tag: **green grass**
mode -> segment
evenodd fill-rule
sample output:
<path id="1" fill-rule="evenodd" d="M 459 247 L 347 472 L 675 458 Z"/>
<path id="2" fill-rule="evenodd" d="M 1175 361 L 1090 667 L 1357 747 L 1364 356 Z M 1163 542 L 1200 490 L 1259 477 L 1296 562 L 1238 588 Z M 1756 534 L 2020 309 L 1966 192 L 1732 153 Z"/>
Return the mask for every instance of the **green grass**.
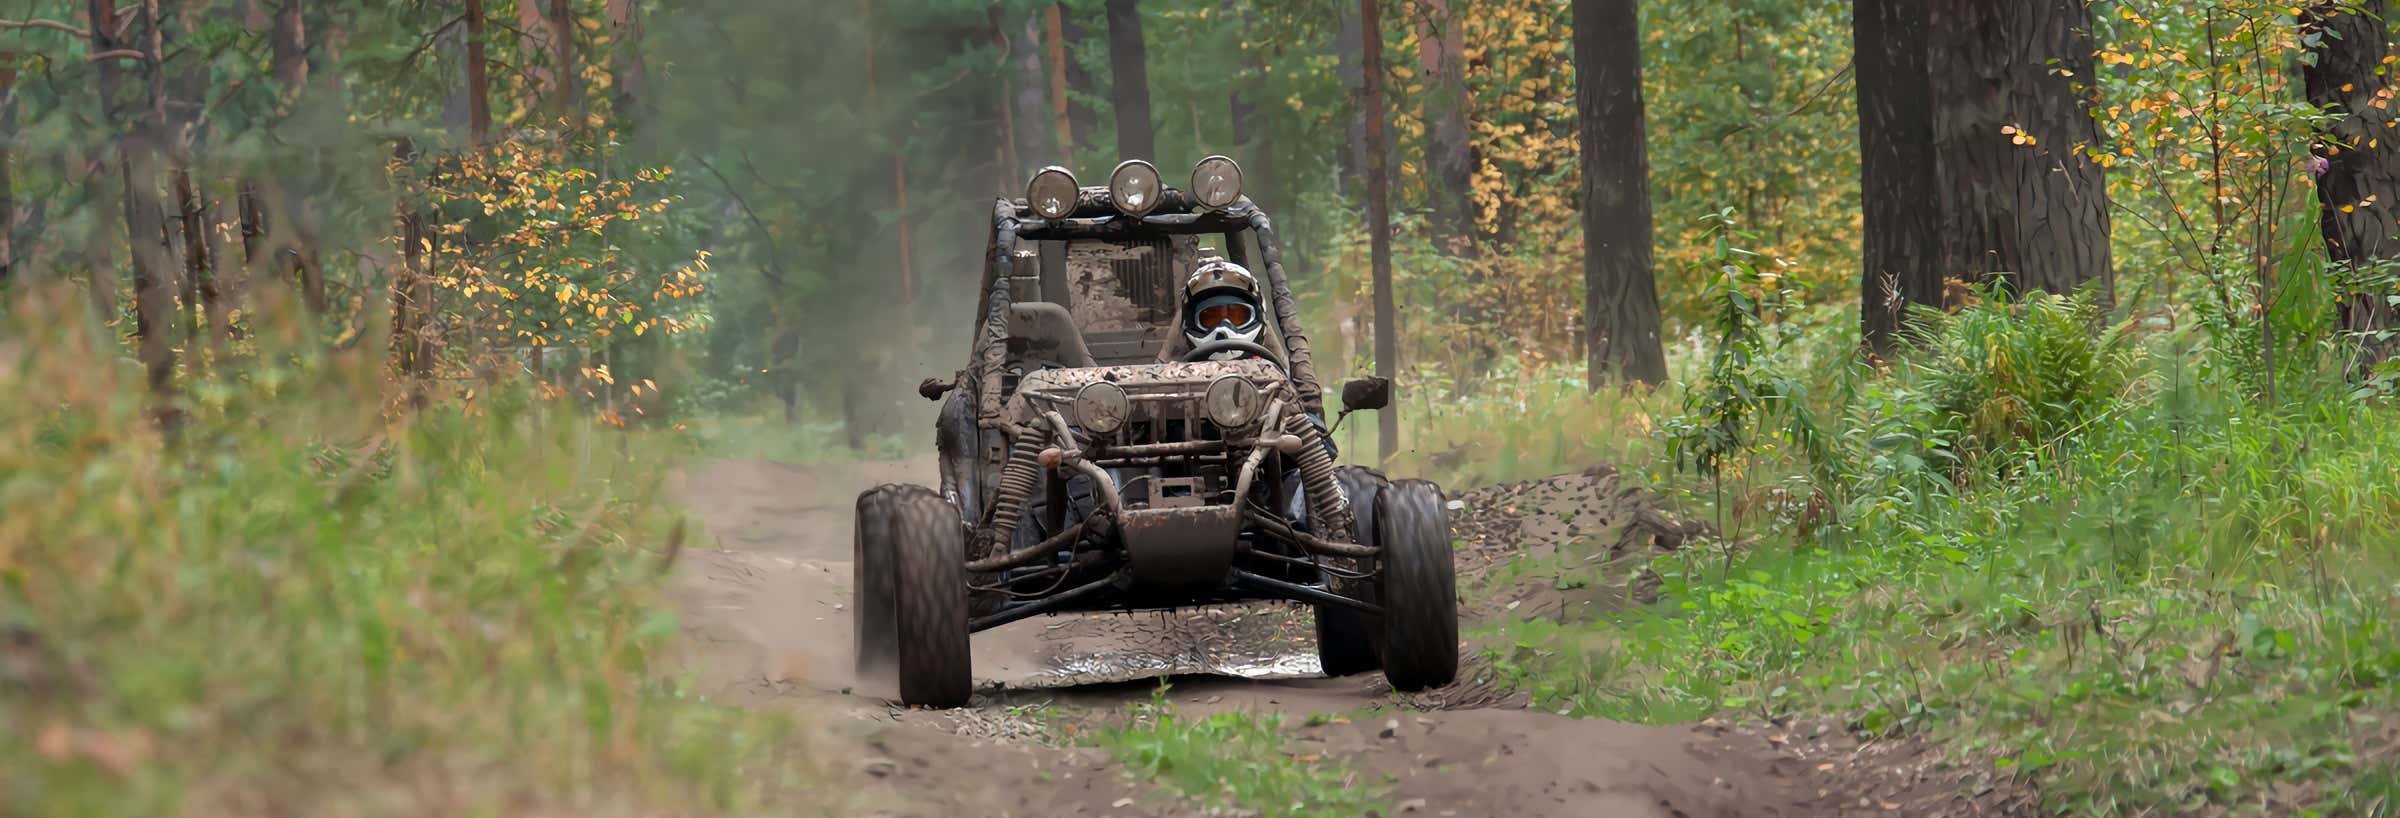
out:
<path id="1" fill-rule="evenodd" d="M 694 699 L 666 676 L 660 653 L 677 627 L 658 590 L 676 540 L 659 486 L 668 464 L 664 441 L 597 430 L 584 410 L 534 403 L 516 389 L 397 420 L 387 413 L 378 368 L 341 352 L 246 356 L 219 364 L 217 377 L 188 382 L 192 408 L 179 444 L 164 445 L 146 418 L 139 373 L 94 332 L 70 325 L 10 328 L 0 353 L 0 511 L 0 625 L 10 636 L 0 666 L 0 815 L 38 816 L 197 814 L 725 814 L 772 797 L 793 808 L 841 811 L 832 798 L 802 790 L 816 776 L 791 719 L 723 709 Z M 19 310 L 18 315 L 81 315 L 63 310 Z"/>
<path id="2" fill-rule="evenodd" d="M 1132 705 L 1130 722 L 1089 733 L 1089 741 L 1110 751 L 1132 774 L 1154 779 L 1207 804 L 1253 809 L 1273 818 L 1329 818 L 1364 815 L 1384 804 L 1377 782 L 1364 782 L 1336 762 L 1295 753 L 1287 748 L 1280 715 L 1231 712 L 1196 718 L 1180 716 L 1166 703 L 1163 692 L 1151 702 Z"/>
<path id="3" fill-rule="evenodd" d="M 1999 765 L 2037 781 L 2053 807 L 2073 814 L 2188 813 L 2372 815 L 2394 810 L 2400 756 L 2400 476 L 2400 409 L 2354 397 L 2346 384 L 2294 367 L 2272 401 L 2247 386 L 2222 354 L 2161 336 L 2108 393 L 2048 400 L 2067 422 L 2014 443 L 1985 432 L 1966 458 L 1957 434 L 1993 417 L 1951 361 L 1850 382 L 1817 416 L 1837 437 L 1834 464 L 1812 464 L 1770 429 L 1729 472 L 1725 491 L 1654 465 L 1652 475 L 1684 488 L 1685 505 L 1748 538 L 1740 552 L 1704 546 L 1655 559 L 1663 584 L 1660 604 L 1589 623 L 1510 622 L 1487 634 L 1503 669 L 1545 707 L 1590 716 L 1672 723 L 1710 714 L 1840 713 L 1868 732 L 1923 734 L 1948 742 L 1961 760 Z M 1982 326 L 1989 352 L 2006 362 L 2020 339 Z M 1761 502 L 1770 492 L 1822 501 L 1829 511 L 1811 521 L 1797 503 Z M 2075 378 L 2072 373 L 2015 370 L 2006 383 Z"/>

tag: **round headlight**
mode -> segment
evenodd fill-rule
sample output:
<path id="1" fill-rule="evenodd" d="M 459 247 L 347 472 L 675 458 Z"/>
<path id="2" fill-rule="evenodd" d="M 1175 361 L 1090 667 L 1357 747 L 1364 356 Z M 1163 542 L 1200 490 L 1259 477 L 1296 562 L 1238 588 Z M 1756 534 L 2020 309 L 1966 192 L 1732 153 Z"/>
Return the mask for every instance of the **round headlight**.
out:
<path id="1" fill-rule="evenodd" d="M 1088 431 L 1098 434 L 1111 434 L 1122 427 L 1128 415 L 1129 403 L 1127 395 L 1121 387 L 1111 382 L 1100 381 L 1086 385 L 1077 392 L 1073 403 L 1076 422 Z"/>
<path id="2" fill-rule="evenodd" d="M 1195 165 L 1189 190 L 1202 206 L 1213 209 L 1229 207 L 1239 199 L 1243 184 L 1242 171 L 1235 161 L 1223 155 L 1211 155 Z"/>
<path id="3" fill-rule="evenodd" d="M 1109 188 L 1116 207 L 1128 216 L 1143 217 L 1156 208 L 1163 193 L 1161 179 L 1156 168 L 1146 161 L 1136 159 L 1121 162 L 1111 174 Z"/>
<path id="4" fill-rule="evenodd" d="M 1079 189 L 1073 175 L 1063 167 L 1054 165 L 1043 168 L 1033 176 L 1027 187 L 1027 202 L 1035 213 L 1046 219 L 1063 219 L 1073 214 L 1078 202 Z"/>
<path id="5" fill-rule="evenodd" d="M 1261 391 L 1249 379 L 1236 375 L 1226 375 L 1212 382 L 1205 392 L 1204 408 L 1210 420 L 1222 429 L 1238 428 L 1257 418 L 1261 408 Z"/>

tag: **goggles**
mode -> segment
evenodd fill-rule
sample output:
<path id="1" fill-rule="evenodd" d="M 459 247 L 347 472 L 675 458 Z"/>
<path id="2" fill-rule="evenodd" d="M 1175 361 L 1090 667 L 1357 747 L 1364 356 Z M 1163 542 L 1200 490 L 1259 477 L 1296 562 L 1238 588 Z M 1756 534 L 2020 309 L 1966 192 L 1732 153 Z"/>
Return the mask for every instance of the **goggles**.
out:
<path id="1" fill-rule="evenodd" d="M 1250 304 L 1238 301 L 1228 301 L 1203 306 L 1195 312 L 1195 329 L 1207 330 L 1219 327 L 1242 327 L 1250 325 L 1255 317 L 1255 308 Z"/>

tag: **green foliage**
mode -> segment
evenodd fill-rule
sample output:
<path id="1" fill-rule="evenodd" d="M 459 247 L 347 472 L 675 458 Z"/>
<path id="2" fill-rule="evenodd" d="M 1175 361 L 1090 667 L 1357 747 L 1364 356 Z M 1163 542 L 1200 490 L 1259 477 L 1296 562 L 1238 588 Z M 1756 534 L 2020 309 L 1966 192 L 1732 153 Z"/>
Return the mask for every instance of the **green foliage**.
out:
<path id="1" fill-rule="evenodd" d="M 1778 274 L 1759 270 L 1756 253 L 1733 246 L 1733 239 L 1751 237 L 1738 231 L 1732 209 L 1725 209 L 1703 219 L 1712 226 L 1714 276 L 1706 294 L 1717 339 L 1707 371 L 1685 398 L 1685 412 L 1664 425 L 1668 450 L 1679 468 L 1688 464 L 1714 485 L 1721 485 L 1730 458 L 1743 457 L 1760 444 L 1759 437 L 1766 423 L 1781 421 L 1776 432 L 1818 464 L 1827 463 L 1822 436 L 1809 410 L 1806 384 L 1775 367 L 1773 361 L 1802 336 L 1793 325 L 1768 321 L 1796 304 L 1805 291 Z"/>
<path id="2" fill-rule="evenodd" d="M 787 719 L 709 706 L 667 677 L 663 648 L 678 630 L 658 587 L 684 536 L 660 494 L 668 452 L 658 437 L 601 430 L 579 411 L 555 411 L 519 386 L 465 408 L 438 406 L 396 424 L 385 421 L 373 358 L 308 350 L 224 362 L 221 377 L 202 381 L 175 446 L 151 433 L 142 380 L 92 327 L 74 320 L 43 326 L 14 321 L 0 355 L 0 426 L 0 626 L 10 634 L 0 680 L 0 813 L 33 816 L 249 813 L 265 802 L 310 814 L 409 814 L 625 807 L 625 812 L 720 815 L 811 778 L 806 758 L 784 756 L 796 733 Z M 77 309 L 21 309 L 23 316 L 80 315 Z"/>
<path id="3" fill-rule="evenodd" d="M 1362 815 L 1379 803 L 1375 788 L 1354 780 L 1357 776 L 1313 755 L 1303 756 L 1286 750 L 1280 716 L 1233 712 L 1191 719 L 1172 712 L 1162 691 L 1153 701 L 1132 706 L 1134 723 L 1094 733 L 1095 742 L 1111 751 L 1136 775 L 1159 779 L 1190 796 L 1212 803 L 1256 809 L 1266 816 L 1304 818 Z"/>
<path id="4" fill-rule="evenodd" d="M 2036 291 L 2014 299 L 1996 282 L 1983 288 L 1981 300 L 1954 313 L 1917 305 L 1905 333 L 1916 348 L 1904 352 L 1904 384 L 1922 400 L 1950 457 L 1962 461 L 2022 447 L 2054 445 L 2116 406 L 2136 385 L 2138 354 L 2126 324 L 2094 327 L 2104 321 L 2091 290 L 2065 297 Z"/>
<path id="5" fill-rule="evenodd" d="M 1509 625 L 1501 664 L 1550 707 L 1587 715 L 1674 721 L 1713 711 L 1846 713 L 1864 733 L 1906 732 L 1951 741 L 1968 763 L 1990 763 L 2033 778 L 2056 807 L 2079 812 L 2227 810 L 2239 814 L 2366 814 L 2382 762 L 2367 761 L 2399 707 L 2390 613 L 2400 602 L 2394 532 L 2400 531 L 2400 493 L 2388 465 L 2400 455 L 2400 426 L 2390 407 L 2355 398 L 2335 367 L 2285 382 L 2282 402 L 2258 402 L 2237 375 L 2244 350 L 2193 353 L 2185 336 L 2092 332 L 2090 303 L 2044 296 L 2013 302 L 1992 298 L 1919 328 L 1923 344 L 1887 377 L 1849 383 L 1835 409 L 1852 430 L 1832 445 L 1841 479 L 1827 484 L 1803 464 L 1753 458 L 1842 500 L 1837 515 L 1792 527 L 1791 508 L 1732 501 L 1720 514 L 1762 516 L 1774 532 L 1718 566 L 1694 548 L 1655 559 L 1661 603 L 1592 625 Z"/>

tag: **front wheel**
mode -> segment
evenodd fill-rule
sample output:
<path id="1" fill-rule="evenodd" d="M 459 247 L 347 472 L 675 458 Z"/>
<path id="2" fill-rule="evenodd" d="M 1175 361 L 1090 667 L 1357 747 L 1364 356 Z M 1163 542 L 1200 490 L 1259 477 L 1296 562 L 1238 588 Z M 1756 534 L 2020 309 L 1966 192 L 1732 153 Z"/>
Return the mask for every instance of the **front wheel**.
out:
<path id="1" fill-rule="evenodd" d="M 1340 605 L 1316 605 L 1315 610 L 1317 650 L 1323 674 L 1335 677 L 1355 675 L 1378 669 L 1382 665 L 1377 653 L 1377 623 L 1357 609 Z M 1373 523 L 1380 498 L 1390 484 L 1379 471 L 1359 466 L 1340 466 L 1335 475 L 1348 500 L 1353 520 L 1352 541 L 1362 545 L 1375 545 Z M 1373 602 L 1374 586 L 1366 582 L 1344 583 L 1369 602 Z M 1361 567 L 1357 559 L 1326 558 L 1338 567 L 1355 570 Z"/>
<path id="2" fill-rule="evenodd" d="M 1455 679 L 1459 657 L 1454 556 L 1444 496 L 1436 485 L 1419 479 L 1394 482 L 1381 496 L 1375 519 L 1376 543 L 1381 549 L 1378 599 L 1385 614 L 1381 617 L 1382 663 L 1385 676 L 1395 690 L 1414 691 L 1447 685 Z"/>
<path id="3" fill-rule="evenodd" d="M 922 486 L 886 484 L 860 494 L 857 506 L 854 564 L 857 667 L 863 678 L 896 672 L 899 696 L 903 704 L 953 708 L 968 703 L 972 687 L 964 558 L 964 530 L 955 508 L 933 491 Z"/>

